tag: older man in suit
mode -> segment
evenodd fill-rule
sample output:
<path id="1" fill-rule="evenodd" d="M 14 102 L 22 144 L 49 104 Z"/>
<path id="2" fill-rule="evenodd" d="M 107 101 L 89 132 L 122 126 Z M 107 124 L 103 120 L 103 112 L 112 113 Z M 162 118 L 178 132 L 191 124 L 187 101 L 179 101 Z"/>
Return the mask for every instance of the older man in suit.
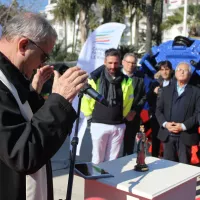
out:
<path id="1" fill-rule="evenodd" d="M 182 62 L 176 67 L 175 74 L 177 81 L 174 81 L 174 83 L 164 88 L 163 89 L 160 97 L 157 102 L 156 115 L 158 121 L 160 125 L 160 129 L 158 135 L 159 139 L 164 142 L 164 159 L 175 161 L 180 161 L 178 162 L 189 164 L 191 157 L 191 146 L 199 143 L 199 136 L 197 132 L 198 125 L 197 121 L 197 117 L 198 111 L 200 104 L 200 91 L 197 87 L 193 86 L 188 83 L 190 79 L 191 75 L 191 68 L 189 64 Z"/>

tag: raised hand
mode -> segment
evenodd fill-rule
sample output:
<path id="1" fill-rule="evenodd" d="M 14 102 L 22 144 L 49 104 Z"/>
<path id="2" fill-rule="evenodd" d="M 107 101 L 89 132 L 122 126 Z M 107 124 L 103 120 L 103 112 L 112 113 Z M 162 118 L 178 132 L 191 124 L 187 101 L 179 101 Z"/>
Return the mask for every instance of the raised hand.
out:
<path id="1" fill-rule="evenodd" d="M 39 69 L 37 69 L 37 71 L 33 78 L 32 83 L 31 85 L 34 90 L 35 90 L 39 95 L 41 91 L 45 82 L 50 79 L 51 75 L 53 74 L 54 68 L 55 67 L 47 65 L 45 66 L 44 66 Z"/>
<path id="2" fill-rule="evenodd" d="M 70 102 L 72 102 L 72 101 L 77 94 L 81 89 L 87 82 L 88 75 L 87 75 L 86 71 L 82 70 L 78 67 L 72 67 L 66 71 L 62 76 L 56 71 L 54 71 L 54 81 L 52 89 L 52 93 L 58 93 Z"/>

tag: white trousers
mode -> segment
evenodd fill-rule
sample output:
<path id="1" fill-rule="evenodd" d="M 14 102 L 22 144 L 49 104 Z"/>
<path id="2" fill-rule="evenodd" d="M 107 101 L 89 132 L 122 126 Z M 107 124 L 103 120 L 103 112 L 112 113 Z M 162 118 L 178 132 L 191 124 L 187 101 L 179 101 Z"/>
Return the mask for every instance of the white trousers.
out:
<path id="1" fill-rule="evenodd" d="M 122 145 L 125 130 L 126 126 L 125 124 L 112 125 L 97 123 L 91 123 L 91 135 L 93 148 L 92 153 L 92 163 L 97 164 L 101 162 L 103 162 L 113 160 L 117 158 L 120 151 L 121 143 Z"/>

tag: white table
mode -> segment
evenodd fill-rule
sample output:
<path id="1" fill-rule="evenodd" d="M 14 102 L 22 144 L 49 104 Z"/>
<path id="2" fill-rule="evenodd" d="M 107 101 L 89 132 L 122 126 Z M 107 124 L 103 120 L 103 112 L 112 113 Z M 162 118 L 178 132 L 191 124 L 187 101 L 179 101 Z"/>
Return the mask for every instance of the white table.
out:
<path id="1" fill-rule="evenodd" d="M 111 173 L 115 177 L 95 180 L 85 180 L 85 200 L 152 200 L 194 200 L 196 193 L 196 179 L 200 174 L 200 168 L 188 165 L 165 160 L 158 159 L 153 157 L 147 157 L 145 161 L 149 167 L 149 171 L 145 172 L 137 172 L 133 170 L 136 163 L 136 155 L 134 154 L 129 156 L 128 156 L 111 161 L 99 164 L 100 167 Z"/>

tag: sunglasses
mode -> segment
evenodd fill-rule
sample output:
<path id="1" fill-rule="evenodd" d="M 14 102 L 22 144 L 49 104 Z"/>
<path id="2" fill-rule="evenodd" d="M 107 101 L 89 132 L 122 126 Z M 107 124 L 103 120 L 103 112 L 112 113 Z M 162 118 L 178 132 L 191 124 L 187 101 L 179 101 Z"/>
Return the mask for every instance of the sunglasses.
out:
<path id="1" fill-rule="evenodd" d="M 34 45 L 39 49 L 40 49 L 43 54 L 41 57 L 41 62 L 44 63 L 48 60 L 50 59 L 49 55 L 38 45 L 33 41 L 30 39 L 24 36 L 22 37 L 25 37 L 27 39 Z"/>

